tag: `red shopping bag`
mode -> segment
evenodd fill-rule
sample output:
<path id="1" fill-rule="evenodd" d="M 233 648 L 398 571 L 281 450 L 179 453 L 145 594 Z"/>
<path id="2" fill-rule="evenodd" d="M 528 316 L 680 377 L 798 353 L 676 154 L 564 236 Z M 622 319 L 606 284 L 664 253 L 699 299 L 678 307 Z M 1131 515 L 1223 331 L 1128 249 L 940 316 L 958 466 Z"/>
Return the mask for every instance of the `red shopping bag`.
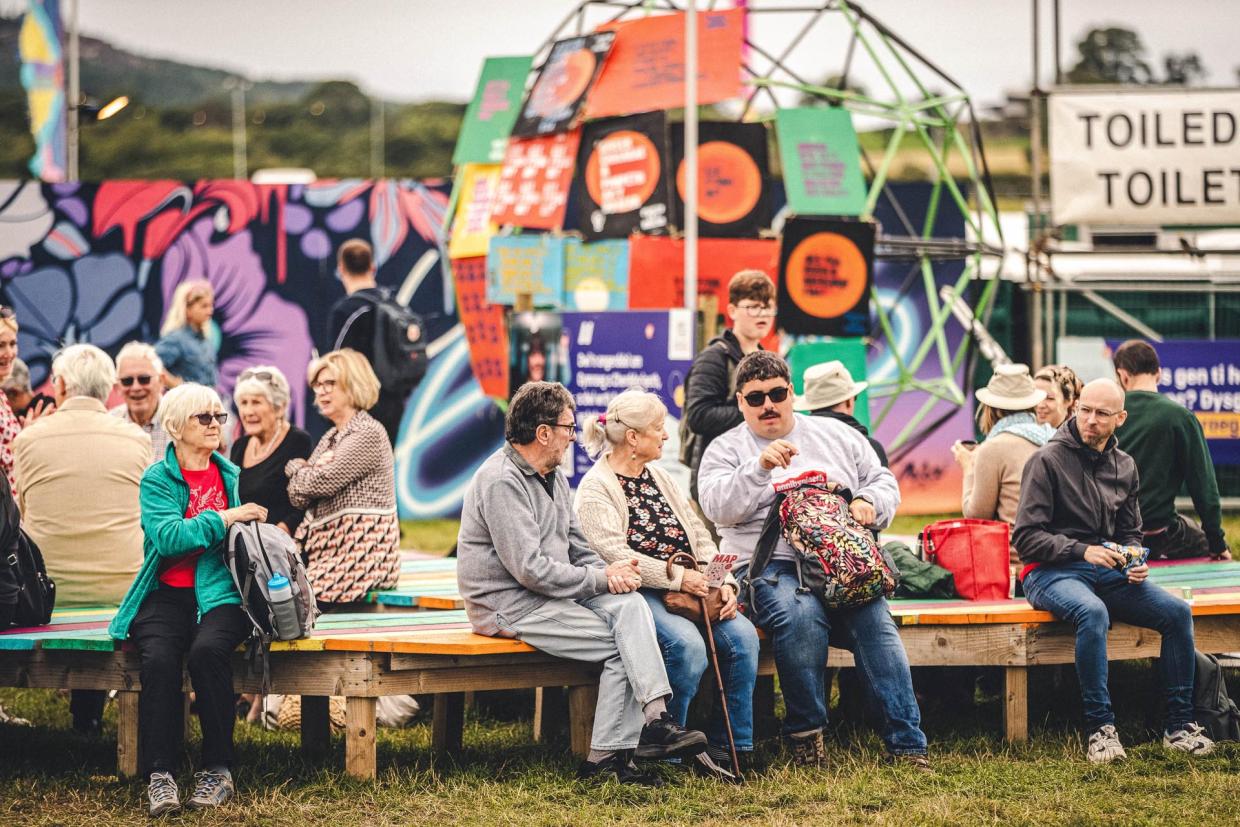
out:
<path id="1" fill-rule="evenodd" d="M 939 521 L 926 526 L 920 536 L 923 558 L 952 572 L 958 594 L 968 600 L 1002 600 L 1008 598 L 1010 581 L 1009 564 L 1010 528 L 1006 522 L 974 519 L 955 519 Z"/>

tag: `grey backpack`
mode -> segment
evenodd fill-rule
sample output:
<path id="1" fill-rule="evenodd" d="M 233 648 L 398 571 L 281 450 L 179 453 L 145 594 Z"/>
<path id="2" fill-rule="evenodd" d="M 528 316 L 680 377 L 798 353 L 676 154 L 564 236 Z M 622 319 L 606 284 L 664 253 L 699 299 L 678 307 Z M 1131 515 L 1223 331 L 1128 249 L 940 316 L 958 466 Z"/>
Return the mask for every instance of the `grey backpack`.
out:
<path id="1" fill-rule="evenodd" d="M 1197 651 L 1196 659 L 1195 683 L 1193 700 L 1196 719 L 1213 741 L 1240 740 L 1240 711 L 1228 693 L 1222 667 L 1215 656 Z"/>
<path id="2" fill-rule="evenodd" d="M 292 640 L 310 636 L 319 611 L 299 550 L 291 537 L 274 525 L 250 521 L 233 525 L 229 530 L 223 552 L 224 561 L 241 595 L 241 607 L 253 623 L 256 637 L 265 642 L 273 640 Z M 291 609 L 287 601 L 273 602 L 269 584 L 276 575 L 281 575 L 288 580 L 291 593 Z"/>

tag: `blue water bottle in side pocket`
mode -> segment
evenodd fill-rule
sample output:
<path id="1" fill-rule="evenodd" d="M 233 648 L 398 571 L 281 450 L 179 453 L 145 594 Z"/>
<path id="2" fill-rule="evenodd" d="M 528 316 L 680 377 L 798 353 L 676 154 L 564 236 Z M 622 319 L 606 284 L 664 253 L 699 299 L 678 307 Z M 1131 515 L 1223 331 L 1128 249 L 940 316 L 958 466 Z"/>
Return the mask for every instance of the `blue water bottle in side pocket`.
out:
<path id="1" fill-rule="evenodd" d="M 268 591 L 272 612 L 274 638 L 281 640 L 294 640 L 301 637 L 302 631 L 293 598 L 291 584 L 287 577 L 277 571 L 268 582 Z"/>

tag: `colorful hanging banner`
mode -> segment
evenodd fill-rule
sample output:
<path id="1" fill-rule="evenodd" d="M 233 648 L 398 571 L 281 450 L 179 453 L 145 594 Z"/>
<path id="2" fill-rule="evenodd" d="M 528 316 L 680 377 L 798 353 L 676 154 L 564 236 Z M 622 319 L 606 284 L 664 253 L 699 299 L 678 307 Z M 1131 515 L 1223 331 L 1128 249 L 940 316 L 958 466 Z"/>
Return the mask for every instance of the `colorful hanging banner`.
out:
<path id="1" fill-rule="evenodd" d="M 565 238 L 564 253 L 564 275 L 565 293 L 563 305 L 565 309 L 590 312 L 624 310 L 628 308 L 629 240 L 603 240 L 592 242 L 583 242 L 573 237 Z"/>
<path id="2" fill-rule="evenodd" d="M 867 187 L 861 168 L 859 147 L 850 112 L 838 107 L 819 108 L 779 109 L 776 114 L 777 133 L 788 205 L 793 214 L 859 216 L 865 210 Z"/>
<path id="3" fill-rule="evenodd" d="M 624 238 L 635 232 L 650 234 L 667 234 L 670 224 L 668 159 L 665 116 L 661 111 L 595 122 L 587 125 L 583 135 L 578 168 L 579 188 L 579 227 L 586 238 Z"/>
<path id="4" fill-rule="evenodd" d="M 487 269 L 485 256 L 451 260 L 451 269 L 456 291 L 458 315 L 463 326 L 468 344 L 471 370 L 486 395 L 498 399 L 507 399 L 509 395 L 508 382 L 509 359 L 504 307 L 487 302 Z"/>
<path id="5" fill-rule="evenodd" d="M 515 305 L 519 296 L 529 294 L 535 306 L 557 308 L 561 305 L 564 289 L 564 239 L 544 234 L 514 236 L 496 236 L 491 239 L 487 259 L 487 298 L 492 304 Z"/>
<path id="6" fill-rule="evenodd" d="M 706 237 L 757 237 L 759 230 L 771 224 L 767 189 L 768 171 L 767 133 L 765 125 L 756 123 L 704 122 L 699 125 L 698 166 L 698 214 L 700 235 Z M 682 129 L 671 129 L 672 145 L 676 169 L 676 225 L 683 227 L 685 212 L 684 202 L 685 190 L 684 135 Z"/>
<path id="7" fill-rule="evenodd" d="M 63 34 L 58 0 L 29 0 L 28 10 L 24 17 L 17 40 L 21 82 L 27 93 L 31 131 L 35 144 L 35 153 L 28 165 L 33 175 L 47 182 L 64 182 L 67 176 L 67 158 L 65 72 L 63 54 Z"/>
<path id="8" fill-rule="evenodd" d="M 532 62 L 532 56 L 514 56 L 510 57 L 492 57 L 485 60 L 475 93 L 464 115 L 452 161 L 454 165 L 469 163 L 498 163 L 504 159 L 505 146 L 518 115 L 526 79 Z"/>
<path id="9" fill-rule="evenodd" d="M 485 257 L 488 251 L 488 242 L 498 229 L 490 219 L 500 175 L 500 166 L 492 164 L 467 164 L 462 167 L 460 188 L 456 212 L 452 225 L 448 250 L 451 258 Z"/>
<path id="10" fill-rule="evenodd" d="M 499 179 L 492 217 L 497 224 L 534 229 L 562 229 L 581 136 L 580 129 L 533 139 L 514 139 L 509 142 Z"/>
<path id="11" fill-rule="evenodd" d="M 558 312 L 538 311 L 512 313 L 510 320 L 510 396 L 526 382 L 535 381 L 565 382 L 568 371 L 566 364 L 567 356 L 561 332 L 561 316 Z"/>
<path id="12" fill-rule="evenodd" d="M 604 31 L 555 42 L 530 89 L 513 130 L 513 137 L 533 137 L 565 131 L 577 125 L 582 106 L 598 76 L 615 39 L 615 32 Z"/>
<path id="13" fill-rule="evenodd" d="M 791 218 L 784 226 L 780 252 L 779 302 L 777 327 L 793 335 L 861 336 L 868 334 L 870 322 L 869 300 L 873 269 L 876 226 L 873 222 L 837 221 L 818 218 Z"/>
<path id="14" fill-rule="evenodd" d="M 617 34 L 611 53 L 586 104 L 586 116 L 589 120 L 646 111 L 676 109 L 684 106 L 685 48 L 684 41 L 685 21 L 683 12 L 663 15 L 655 15 L 609 24 Z M 740 96 L 742 92 L 741 52 L 744 41 L 744 9 L 699 12 L 697 21 L 699 54 L 698 101 L 704 105 Z"/>

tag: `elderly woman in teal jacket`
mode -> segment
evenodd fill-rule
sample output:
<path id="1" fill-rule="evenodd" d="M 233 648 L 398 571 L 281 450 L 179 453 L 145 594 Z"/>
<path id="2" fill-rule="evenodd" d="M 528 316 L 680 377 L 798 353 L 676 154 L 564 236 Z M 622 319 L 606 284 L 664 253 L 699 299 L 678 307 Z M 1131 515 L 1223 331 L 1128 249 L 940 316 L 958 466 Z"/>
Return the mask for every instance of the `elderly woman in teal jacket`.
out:
<path id="1" fill-rule="evenodd" d="M 133 641 L 140 655 L 142 689 L 139 702 L 140 738 L 152 817 L 179 809 L 181 802 L 173 775 L 181 749 L 182 659 L 186 659 L 202 728 L 203 770 L 195 774 L 195 788 L 186 806 L 201 809 L 225 804 L 235 792 L 231 774 L 234 723 L 232 653 L 249 635 L 253 626 L 240 608 L 240 595 L 220 555 L 229 526 L 237 521 L 265 520 L 266 509 L 251 503 L 240 505 L 237 491 L 239 469 L 217 452 L 226 415 L 216 390 L 187 382 L 162 397 L 159 414 L 170 441 L 163 459 L 146 470 L 140 486 L 141 522 L 144 534 L 144 562 L 108 630 L 114 639 Z"/>

